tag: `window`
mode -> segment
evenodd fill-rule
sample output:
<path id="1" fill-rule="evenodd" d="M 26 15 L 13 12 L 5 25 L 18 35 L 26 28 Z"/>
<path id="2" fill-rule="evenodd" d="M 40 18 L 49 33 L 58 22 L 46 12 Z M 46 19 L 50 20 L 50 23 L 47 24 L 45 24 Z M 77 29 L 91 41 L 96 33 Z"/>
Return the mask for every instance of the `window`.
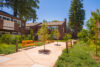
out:
<path id="1" fill-rule="evenodd" d="M 12 20 L 16 23 L 17 23 L 17 20 L 15 19 Z"/>
<path id="2" fill-rule="evenodd" d="M 30 27 L 26 27 L 27 30 L 30 30 Z"/>
<path id="3" fill-rule="evenodd" d="M 21 21 L 19 20 L 13 19 L 13 21 L 19 25 L 20 28 L 21 26 Z"/>
<path id="4" fill-rule="evenodd" d="M 7 17 L 3 16 L 3 19 L 6 20 L 6 18 Z"/>
<path id="5" fill-rule="evenodd" d="M 54 29 L 58 29 L 58 26 L 53 26 L 50 28 Z"/>
<path id="6" fill-rule="evenodd" d="M 0 16 L 1 20 L 3 17 L 1 14 Z"/>
<path id="7" fill-rule="evenodd" d="M 24 23 L 22 23 L 22 27 L 26 26 L 24 24 Z"/>
<path id="8" fill-rule="evenodd" d="M 11 18 L 4 16 L 0 15 L 0 18 L 6 20 L 11 21 Z"/>
<path id="9" fill-rule="evenodd" d="M 19 25 L 20 28 L 21 26 L 21 21 L 19 20 L 17 20 L 17 22 Z"/>
<path id="10" fill-rule="evenodd" d="M 6 20 L 11 21 L 11 18 L 7 17 L 6 16 Z"/>

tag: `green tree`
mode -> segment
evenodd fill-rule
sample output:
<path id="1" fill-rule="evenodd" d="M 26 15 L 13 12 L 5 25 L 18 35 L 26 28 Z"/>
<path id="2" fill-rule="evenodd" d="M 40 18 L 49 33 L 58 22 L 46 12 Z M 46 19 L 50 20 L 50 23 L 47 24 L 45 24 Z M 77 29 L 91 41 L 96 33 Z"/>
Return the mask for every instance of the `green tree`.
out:
<path id="1" fill-rule="evenodd" d="M 100 25 L 100 10 L 98 8 L 95 13 L 93 10 L 91 13 L 91 17 L 90 18 L 87 22 L 87 28 L 89 31 L 89 35 L 92 35 L 90 36 L 92 41 L 93 39 L 96 46 L 96 56 L 97 54 L 97 45 L 100 45 L 98 43 L 100 40 L 98 38 L 98 33 L 100 32 L 100 28 L 98 28 L 97 23 L 99 23 Z"/>
<path id="2" fill-rule="evenodd" d="M 69 34 L 66 33 L 64 37 L 64 39 L 66 42 L 66 50 L 68 54 L 68 40 L 72 38 L 72 36 L 73 35 Z"/>
<path id="3" fill-rule="evenodd" d="M 50 35 L 49 39 L 52 40 L 54 39 L 53 35 L 54 37 L 54 32 L 53 30 L 50 34 Z"/>
<path id="4" fill-rule="evenodd" d="M 88 41 L 88 30 L 82 29 L 77 35 L 78 38 L 83 41 L 86 42 Z"/>
<path id="5" fill-rule="evenodd" d="M 64 37 L 64 40 L 68 41 L 68 40 L 72 38 L 72 35 L 68 33 L 69 34 L 66 33 Z"/>
<path id="6" fill-rule="evenodd" d="M 60 36 L 59 30 L 58 29 L 54 29 L 54 34 L 57 40 L 57 46 L 58 44 L 58 40 Z"/>
<path id="7" fill-rule="evenodd" d="M 34 42 L 33 30 L 31 28 L 30 33 L 28 36 L 29 41 L 30 40 L 33 40 Z"/>
<path id="8" fill-rule="evenodd" d="M 13 15 L 22 19 L 26 21 L 29 20 L 33 19 L 33 20 L 37 19 L 36 10 L 37 9 L 40 7 L 38 5 L 39 1 L 40 0 L 2 0 L 1 2 L 0 0 L 0 5 L 3 5 L 1 6 L 0 7 L 7 7 L 12 9 L 13 11 Z"/>
<path id="9" fill-rule="evenodd" d="M 45 44 L 49 37 L 48 31 L 47 28 L 48 27 L 46 22 L 45 22 L 41 25 L 43 26 L 39 29 L 37 35 L 38 33 L 39 40 L 41 40 L 44 44 L 44 52 L 45 50 Z"/>
<path id="10" fill-rule="evenodd" d="M 58 22 L 58 20 L 53 20 L 53 22 Z"/>
<path id="11" fill-rule="evenodd" d="M 69 13 L 69 26 L 72 30 L 74 33 L 75 39 L 77 37 L 77 33 L 81 31 L 83 27 L 85 16 L 85 12 L 83 8 L 83 5 L 82 0 L 72 0 L 72 1 Z"/>

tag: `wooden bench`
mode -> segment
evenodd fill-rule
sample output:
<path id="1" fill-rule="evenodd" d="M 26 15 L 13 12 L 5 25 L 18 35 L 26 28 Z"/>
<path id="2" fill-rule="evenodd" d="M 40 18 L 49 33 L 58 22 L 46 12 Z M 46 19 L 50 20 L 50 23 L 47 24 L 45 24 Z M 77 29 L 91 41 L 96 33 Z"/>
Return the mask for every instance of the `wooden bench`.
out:
<path id="1" fill-rule="evenodd" d="M 33 40 L 23 40 L 22 43 L 22 47 L 26 47 L 35 45 L 33 42 Z"/>

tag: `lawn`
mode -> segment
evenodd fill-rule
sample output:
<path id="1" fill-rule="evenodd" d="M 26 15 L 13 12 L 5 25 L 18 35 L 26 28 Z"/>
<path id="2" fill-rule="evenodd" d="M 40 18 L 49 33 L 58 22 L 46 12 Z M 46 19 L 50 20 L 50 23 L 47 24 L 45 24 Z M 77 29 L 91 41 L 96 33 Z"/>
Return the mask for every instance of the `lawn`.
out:
<path id="1" fill-rule="evenodd" d="M 16 44 L 12 44 L 0 43 L 0 54 L 9 54 L 17 52 L 16 51 Z M 39 46 L 43 45 L 43 42 L 34 42 L 38 45 L 35 46 Z M 22 46 L 20 42 L 18 45 L 19 50 L 21 47 L 22 49 Z"/>
<path id="2" fill-rule="evenodd" d="M 92 49 L 85 44 L 86 43 L 80 42 L 76 44 L 73 46 L 74 47 L 69 49 L 69 53 L 66 53 L 66 50 L 63 50 L 63 52 L 61 56 L 59 58 L 56 63 L 57 67 L 100 67 L 100 64 L 95 61 L 90 54 L 92 51 Z"/>
<path id="3" fill-rule="evenodd" d="M 64 40 L 54 40 L 55 42 L 59 41 L 57 42 L 67 42 Z"/>

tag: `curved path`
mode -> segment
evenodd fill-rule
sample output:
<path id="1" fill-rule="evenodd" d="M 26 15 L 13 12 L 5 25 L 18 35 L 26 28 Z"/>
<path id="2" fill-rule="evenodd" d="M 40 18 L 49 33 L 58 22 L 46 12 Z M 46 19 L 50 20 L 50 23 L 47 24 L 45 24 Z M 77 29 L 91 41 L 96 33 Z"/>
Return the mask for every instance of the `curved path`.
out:
<path id="1" fill-rule="evenodd" d="M 50 43 L 46 45 L 46 49 L 50 50 L 51 51 L 50 54 L 40 54 L 38 51 L 41 49 L 43 49 L 43 46 L 40 46 L 25 50 L 20 50 L 19 52 L 11 54 L 4 56 L 2 56 L 0 57 L 1 61 L 0 59 L 1 63 L 0 61 L 0 67 L 53 67 L 53 66 L 57 60 L 58 58 L 62 53 L 62 51 L 65 47 L 65 43 L 63 42 L 59 42 L 60 46 L 58 46 L 54 45 L 57 43 L 55 41 L 54 43 Z M 7 59 L 9 60 L 4 60 Z"/>

